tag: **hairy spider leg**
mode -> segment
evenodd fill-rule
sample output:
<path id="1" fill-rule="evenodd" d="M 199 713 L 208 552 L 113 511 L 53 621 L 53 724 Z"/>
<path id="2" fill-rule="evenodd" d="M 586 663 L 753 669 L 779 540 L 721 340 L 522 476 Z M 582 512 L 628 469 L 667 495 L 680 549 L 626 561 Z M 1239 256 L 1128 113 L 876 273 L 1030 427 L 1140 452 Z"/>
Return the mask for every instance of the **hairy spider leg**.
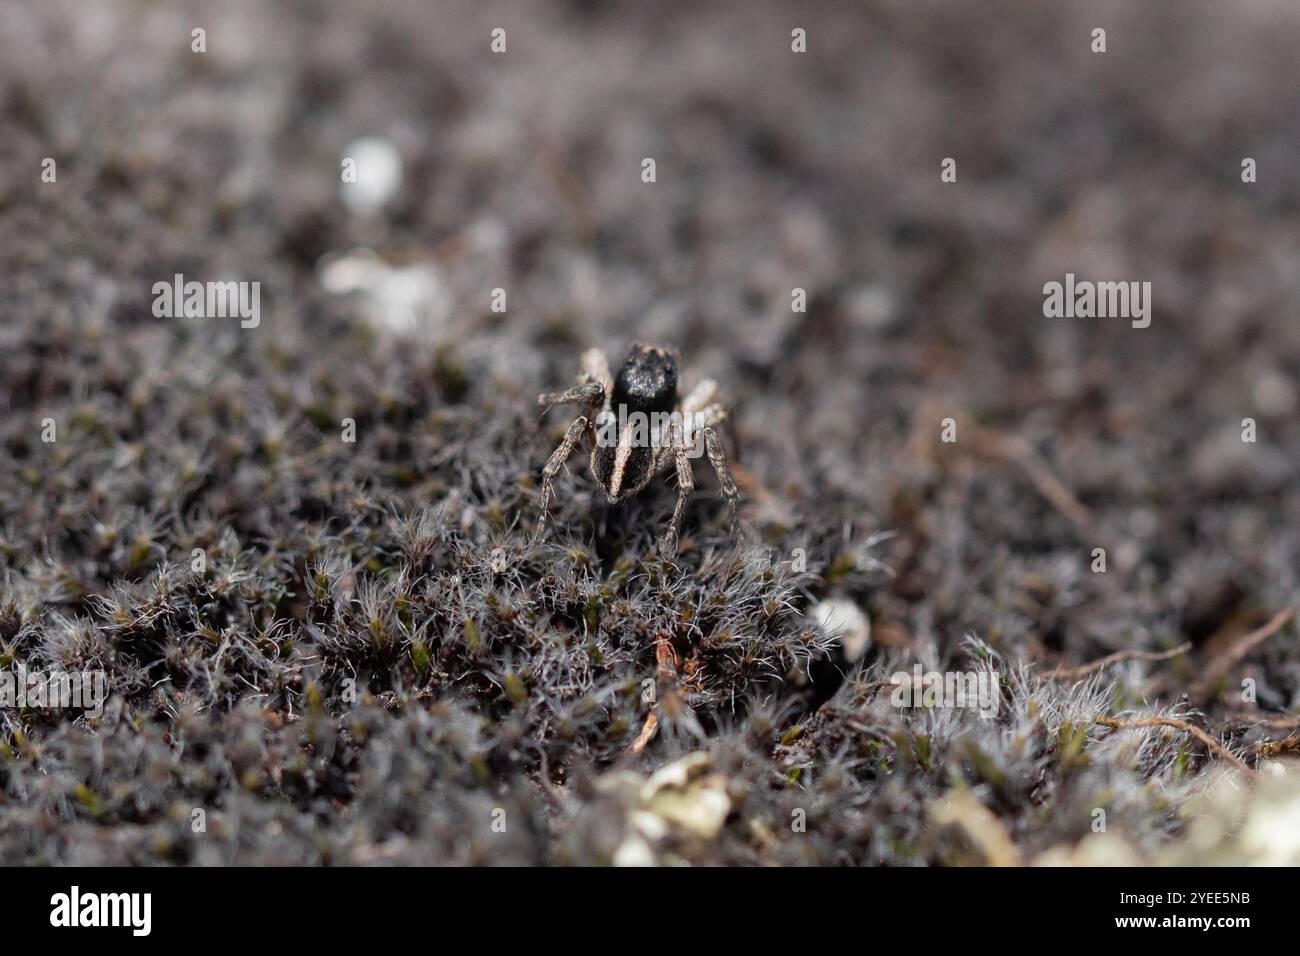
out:
<path id="1" fill-rule="evenodd" d="M 678 495 L 669 525 L 659 542 L 661 554 L 671 560 L 676 553 L 680 529 L 688 500 L 695 487 L 693 471 L 685 444 L 681 423 L 674 420 L 670 427 L 669 451 L 675 464 L 678 483 Z"/>
<path id="2" fill-rule="evenodd" d="M 554 480 L 577 444 L 590 428 L 590 422 L 586 416 L 580 416 L 571 423 L 560 444 L 551 455 L 542 471 L 542 498 L 537 533 L 541 533 L 545 526 L 554 497 Z"/>

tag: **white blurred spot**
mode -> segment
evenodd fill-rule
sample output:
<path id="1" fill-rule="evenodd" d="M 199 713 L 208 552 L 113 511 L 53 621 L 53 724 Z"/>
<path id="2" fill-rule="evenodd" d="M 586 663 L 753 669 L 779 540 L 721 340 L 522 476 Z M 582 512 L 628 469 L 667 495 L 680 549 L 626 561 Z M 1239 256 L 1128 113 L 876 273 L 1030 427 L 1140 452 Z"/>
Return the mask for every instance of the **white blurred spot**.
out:
<path id="1" fill-rule="evenodd" d="M 1295 866 L 1300 860 L 1300 795 L 1293 789 L 1288 793 L 1277 787 L 1270 799 L 1256 799 L 1241 832 L 1240 841 L 1249 865 L 1280 866 Z"/>
<path id="2" fill-rule="evenodd" d="M 363 298 L 363 316 L 376 328 L 390 333 L 403 334 L 418 330 L 429 332 L 445 326 L 450 314 L 450 304 L 446 284 L 439 269 L 432 262 L 400 266 L 390 265 L 369 249 L 358 249 L 341 255 L 331 255 L 323 258 L 316 271 L 323 289 L 333 294 L 357 293 Z"/>
<path id="3" fill-rule="evenodd" d="M 399 152 L 389 140 L 378 137 L 363 137 L 350 142 L 343 152 L 343 158 L 355 160 L 355 181 L 343 181 L 341 185 L 341 197 L 350 210 L 356 214 L 366 216 L 375 214 L 395 195 L 402 182 L 402 161 Z"/>
<path id="4" fill-rule="evenodd" d="M 879 285 L 862 285 L 851 291 L 847 301 L 847 308 L 854 326 L 876 332 L 887 330 L 900 316 L 894 299 L 889 290 Z"/>
<path id="5" fill-rule="evenodd" d="M 707 839 L 713 839 L 723 826 L 732 806 L 724 777 L 719 773 L 713 772 L 712 759 L 707 753 L 694 752 L 655 772 L 643 785 L 640 796 L 644 814 L 633 819 L 641 824 L 643 837 L 651 837 L 657 832 L 662 833 L 662 824 L 653 819 L 677 825 Z"/>
<path id="6" fill-rule="evenodd" d="M 1262 414 L 1273 416 L 1283 416 L 1291 414 L 1296 409 L 1297 399 L 1296 388 L 1288 377 L 1276 371 L 1270 371 L 1259 378 L 1254 386 L 1253 395 L 1256 406 Z"/>

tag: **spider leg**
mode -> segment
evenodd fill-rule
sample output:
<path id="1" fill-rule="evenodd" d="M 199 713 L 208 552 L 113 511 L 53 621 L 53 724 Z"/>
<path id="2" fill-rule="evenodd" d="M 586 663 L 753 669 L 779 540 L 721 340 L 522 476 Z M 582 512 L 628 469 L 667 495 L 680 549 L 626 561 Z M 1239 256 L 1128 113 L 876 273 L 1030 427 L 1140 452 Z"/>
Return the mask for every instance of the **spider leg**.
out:
<path id="1" fill-rule="evenodd" d="M 559 445 L 547 461 L 542 471 L 542 498 L 536 535 L 540 536 L 545 526 L 554 497 L 553 482 L 574 448 L 591 425 L 585 416 L 580 416 L 571 423 Z"/>
<path id="2" fill-rule="evenodd" d="M 673 514 L 668 527 L 659 542 L 660 552 L 666 558 L 671 559 L 675 556 L 682 522 L 688 500 L 695 487 L 693 471 L 689 458 L 678 428 L 674 426 L 671 433 L 671 453 L 674 459 L 678 484 L 678 494 Z"/>
<path id="3" fill-rule="evenodd" d="M 605 392 L 610 393 L 613 388 L 613 379 L 610 372 L 607 356 L 604 351 L 598 348 L 592 348 L 583 353 L 581 363 L 582 369 L 587 378 L 603 385 Z"/>
<path id="4" fill-rule="evenodd" d="M 707 379 L 700 382 L 681 402 L 681 411 L 685 414 L 701 412 L 716 404 L 720 395 L 720 389 L 715 380 Z"/>
<path id="5" fill-rule="evenodd" d="M 707 453 L 710 463 L 718 477 L 722 492 L 727 502 L 731 521 L 734 527 L 736 516 L 736 511 L 739 498 L 739 494 L 729 469 L 716 432 L 711 424 L 704 426 L 703 431 Z"/>
<path id="6" fill-rule="evenodd" d="M 587 381 L 570 388 L 563 392 L 553 393 L 544 393 L 538 397 L 538 405 L 548 406 L 575 403 L 598 405 L 604 400 L 605 386 L 598 381 Z"/>

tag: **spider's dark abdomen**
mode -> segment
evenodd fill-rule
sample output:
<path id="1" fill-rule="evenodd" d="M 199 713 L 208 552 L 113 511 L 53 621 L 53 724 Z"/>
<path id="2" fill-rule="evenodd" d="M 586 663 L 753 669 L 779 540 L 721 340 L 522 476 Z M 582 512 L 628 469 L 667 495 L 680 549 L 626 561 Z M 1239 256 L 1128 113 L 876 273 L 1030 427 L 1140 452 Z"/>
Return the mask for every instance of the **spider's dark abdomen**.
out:
<path id="1" fill-rule="evenodd" d="M 628 414 L 639 411 L 648 414 L 656 412 L 671 412 L 675 407 L 677 396 L 677 356 L 670 350 L 650 347 L 636 342 L 632 347 L 615 380 L 611 398 L 616 416 L 620 406 L 626 406 Z"/>
<path id="2" fill-rule="evenodd" d="M 612 446 L 597 446 L 593 452 L 591 464 L 594 475 L 612 501 L 634 494 L 647 484 L 651 478 L 654 458 L 651 447 L 642 445 L 623 448 Z"/>

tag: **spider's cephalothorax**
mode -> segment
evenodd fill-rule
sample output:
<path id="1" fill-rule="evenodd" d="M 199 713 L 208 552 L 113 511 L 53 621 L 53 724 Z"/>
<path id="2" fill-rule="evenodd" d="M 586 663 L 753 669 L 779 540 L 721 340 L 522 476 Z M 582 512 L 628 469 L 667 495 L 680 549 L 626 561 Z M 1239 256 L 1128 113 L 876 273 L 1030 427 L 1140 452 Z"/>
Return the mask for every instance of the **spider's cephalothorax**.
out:
<path id="1" fill-rule="evenodd" d="M 576 445 L 586 437 L 593 444 L 590 465 L 594 477 L 611 502 L 622 501 L 644 488 L 657 473 L 675 467 L 680 491 L 670 525 L 660 540 L 660 550 L 670 558 L 675 552 L 686 502 L 695 485 L 690 458 L 698 454 L 697 442 L 701 440 L 718 477 L 733 517 L 738 497 L 714 427 L 727 417 L 717 399 L 719 390 L 715 382 L 706 379 L 679 402 L 677 390 L 678 355 L 672 350 L 634 343 L 616 378 L 611 377 L 605 353 L 595 348 L 584 353 L 579 384 L 563 393 L 541 395 L 539 404 L 578 403 L 586 409 L 572 424 L 542 471 L 542 520 L 543 524 L 554 496 L 553 481 Z"/>

